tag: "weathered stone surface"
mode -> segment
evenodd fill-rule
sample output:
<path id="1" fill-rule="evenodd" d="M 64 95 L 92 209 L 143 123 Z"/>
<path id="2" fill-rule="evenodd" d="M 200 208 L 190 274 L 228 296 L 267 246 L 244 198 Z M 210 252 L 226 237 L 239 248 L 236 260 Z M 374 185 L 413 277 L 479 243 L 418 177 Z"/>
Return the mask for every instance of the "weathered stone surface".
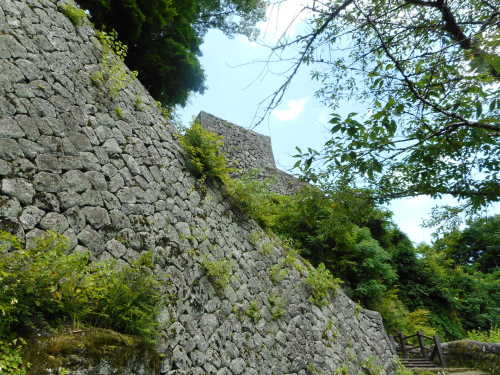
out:
<path id="1" fill-rule="evenodd" d="M 13 139 L 0 138 L 0 159 L 2 159 L 6 161 L 14 160 L 23 156 L 23 152 L 16 141 Z"/>
<path id="2" fill-rule="evenodd" d="M 34 184 L 35 190 L 42 192 L 47 192 L 52 193 L 61 191 L 63 189 L 61 177 L 58 174 L 45 172 L 39 172 L 34 178 Z"/>
<path id="3" fill-rule="evenodd" d="M 6 118 L 7 119 L 0 119 L 0 138 L 19 138 L 24 136 L 25 135 L 22 129 L 21 128 L 14 120 Z"/>
<path id="4" fill-rule="evenodd" d="M 25 229 L 32 229 L 40 222 L 41 218 L 45 215 L 44 211 L 35 206 L 27 206 L 23 211 L 19 219 L 19 220 Z"/>
<path id="5" fill-rule="evenodd" d="M 96 87 L 90 82 L 89 73 L 99 68 L 100 51 L 91 26 L 74 27 L 57 9 L 57 0 L 3 0 L 0 5 L 0 228 L 16 233 L 30 245 L 49 228 L 67 236 L 73 251 L 90 251 L 93 258 L 128 261 L 146 250 L 152 250 L 157 271 L 165 280 L 165 295 L 170 301 L 159 318 L 163 325 L 159 346 L 165 355 L 160 366 L 160 375 L 227 374 L 273 374 L 306 375 L 308 365 L 315 365 L 319 373 L 330 374 L 345 364 L 351 373 L 360 373 L 362 360 L 375 355 L 383 367 L 391 369 L 392 349 L 378 314 L 358 309 L 340 290 L 328 306 L 319 308 L 311 304 L 303 276 L 292 267 L 283 281 L 276 283 L 268 277 L 271 266 L 288 267 L 282 263 L 285 251 L 277 241 L 269 254 L 264 254 L 248 239 L 257 232 L 263 243 L 274 241 L 254 223 L 235 218 L 231 205 L 216 188 L 209 186 L 200 194 L 196 181 L 185 168 L 181 148 L 173 135 L 174 129 L 160 114 L 151 97 L 138 81 L 134 81 L 113 99 L 104 87 Z M 295 180 L 275 168 L 269 139 L 216 119 L 211 131 L 224 132 L 227 139 L 226 151 L 232 160 L 245 168 L 266 168 L 282 179 L 279 189 L 293 191 Z M 216 288 L 202 265 L 207 260 L 230 260 L 234 275 L 225 289 Z M 269 299 L 273 295 L 282 296 L 284 303 L 282 317 L 273 321 Z M 260 318 L 253 320 L 244 312 L 253 304 L 258 307 Z M 114 109 L 119 105 L 125 115 L 119 120 Z M 144 103 L 140 110 L 133 105 L 138 97 Z M 89 370 L 79 370 L 78 375 L 95 375 Z M 335 332 L 325 333 L 333 322 Z M 105 368 L 102 373 L 111 373 L 112 369 Z"/>
<path id="6" fill-rule="evenodd" d="M 110 224 L 110 219 L 107 210 L 103 208 L 99 207 L 85 207 L 80 210 L 85 216 L 88 223 L 92 225 L 94 228 L 98 229 L 106 225 Z"/>
<path id="7" fill-rule="evenodd" d="M 446 364 L 449 367 L 454 366 L 476 368 L 482 369 L 492 375 L 500 375 L 500 343 L 487 343 L 470 340 L 460 340 L 441 344 L 445 358 Z"/>
<path id="8" fill-rule="evenodd" d="M 42 229 L 55 231 L 61 234 L 68 228 L 69 224 L 67 219 L 64 215 L 56 213 L 51 212 L 44 216 L 40 222 L 40 226 Z"/>
<path id="9" fill-rule="evenodd" d="M 223 145 L 222 149 L 231 166 L 236 169 L 235 175 L 241 175 L 247 173 L 257 173 L 255 177 L 261 180 L 270 181 L 269 188 L 274 192 L 285 195 L 294 193 L 301 189 L 305 184 L 293 176 L 277 168 L 274 160 L 270 138 L 250 130 L 248 130 L 212 115 L 202 111 L 198 116 L 197 119 L 203 127 L 223 137 Z"/>
<path id="10" fill-rule="evenodd" d="M 90 189 L 91 185 L 88 179 L 84 173 L 78 170 L 72 170 L 67 172 L 63 176 L 63 181 L 65 185 L 65 190 L 70 191 L 78 192 L 82 192 Z"/>
<path id="11" fill-rule="evenodd" d="M 27 181 L 25 179 L 17 178 L 12 179 L 4 178 L 1 185 L 2 193 L 15 197 L 24 204 L 31 204 L 35 191 L 32 185 Z"/>

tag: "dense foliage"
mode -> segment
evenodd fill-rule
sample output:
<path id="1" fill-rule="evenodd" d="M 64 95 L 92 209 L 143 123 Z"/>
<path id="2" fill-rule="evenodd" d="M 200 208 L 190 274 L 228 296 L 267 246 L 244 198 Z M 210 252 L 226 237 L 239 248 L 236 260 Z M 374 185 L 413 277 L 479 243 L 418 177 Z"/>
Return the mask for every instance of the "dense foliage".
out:
<path id="1" fill-rule="evenodd" d="M 117 31 L 119 39 L 130 47 L 125 61 L 130 68 L 139 72 L 139 79 L 154 97 L 165 105 L 184 104 L 190 92 L 204 92 L 204 73 L 198 58 L 203 35 L 211 27 L 218 27 L 228 34 L 239 33 L 254 34 L 252 26 L 264 16 L 265 3 L 261 0 L 227 0 L 223 1 L 203 0 L 133 0 L 123 1 L 101 0 L 78 0 L 79 4 L 90 11 L 91 19 L 98 28 Z"/>
<path id="2" fill-rule="evenodd" d="M 50 233 L 39 241 L 33 249 L 24 249 L 15 237 L 5 232 L 0 232 L 0 313 L 2 317 L 0 321 L 0 339 L 7 339 L 11 336 L 25 335 L 35 330 L 56 327 L 62 324 L 80 324 L 112 329 L 121 332 L 140 336 L 147 340 L 155 338 L 157 325 L 156 317 L 162 305 L 162 299 L 159 288 L 159 282 L 152 272 L 151 255 L 147 253 L 130 265 L 121 266 L 111 261 L 97 263 L 89 261 L 89 254 L 79 252 L 68 254 L 68 243 L 65 238 L 54 233 Z"/>
<path id="3" fill-rule="evenodd" d="M 316 266 L 324 264 L 331 273 L 343 281 L 343 287 L 351 297 L 366 307 L 381 312 L 389 332 L 402 331 L 409 334 L 419 330 L 429 334 L 438 333 L 446 339 L 463 338 L 468 330 L 487 330 L 500 324 L 500 272 L 498 268 L 488 273 L 480 272 L 482 263 L 476 262 L 464 268 L 451 257 L 449 249 L 443 249 L 446 235 L 432 246 L 422 245 L 416 248 L 406 236 L 391 222 L 390 213 L 376 206 L 370 192 L 341 186 L 325 192 L 309 186 L 294 196 L 281 196 L 261 192 L 266 186 L 265 182 L 251 181 L 245 178 L 228 185 L 240 187 L 231 191 L 233 201 L 242 200 L 236 207 L 245 214 L 253 218 L 270 230 L 285 238 L 300 250 L 300 254 Z M 493 255 L 499 249 L 492 244 L 485 253 Z M 489 235 L 492 239 L 497 228 L 491 226 Z M 248 187 L 260 185 L 253 195 Z M 468 233 L 477 223 L 472 224 L 461 233 Z M 462 243 L 454 243 L 459 249 Z M 237 191 L 245 192 L 238 197 Z M 493 217 L 492 223 L 499 218 Z M 448 234 L 454 238 L 457 234 Z"/>
<path id="4" fill-rule="evenodd" d="M 423 194 L 436 197 L 449 193 L 462 201 L 464 207 L 473 210 L 500 199 L 499 171 L 500 139 L 498 87 L 500 67 L 498 28 L 500 15 L 494 3 L 482 0 L 337 0 L 326 2 L 315 2 L 307 9 L 308 29 L 293 40 L 284 40 L 272 49 L 277 56 L 294 46 L 299 52 L 282 86 L 272 95 L 268 110 L 276 107 L 300 65 L 310 64 L 321 87 L 317 94 L 331 110 L 331 136 L 321 152 L 309 151 L 300 154 L 304 169 L 315 165 L 314 161 L 334 179 L 341 172 L 357 178 L 364 176 L 364 182 L 373 186 L 379 198 L 386 199 Z M 343 116 L 337 113 L 338 106 L 345 98 L 364 103 L 368 111 Z"/>
<path id="5" fill-rule="evenodd" d="M 483 218 L 471 221 L 466 229 L 462 231 L 458 230 L 454 230 L 436 242 L 435 246 L 446 253 L 456 264 L 469 268 L 473 268 L 483 272 L 491 272 L 500 267 L 500 215 L 488 218 Z"/>

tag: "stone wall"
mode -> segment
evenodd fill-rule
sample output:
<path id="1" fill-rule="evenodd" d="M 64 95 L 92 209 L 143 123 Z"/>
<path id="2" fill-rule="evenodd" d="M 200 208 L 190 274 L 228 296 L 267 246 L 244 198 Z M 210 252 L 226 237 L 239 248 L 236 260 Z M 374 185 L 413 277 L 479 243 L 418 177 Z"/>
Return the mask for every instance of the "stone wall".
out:
<path id="1" fill-rule="evenodd" d="M 488 372 L 492 375 L 500 375 L 500 343 L 486 343 L 469 340 L 461 340 L 444 343 L 442 345 L 447 366 L 466 366 L 474 368 L 479 368 Z"/>
<path id="2" fill-rule="evenodd" d="M 265 179 L 267 178 L 272 180 L 271 189 L 276 193 L 288 195 L 296 192 L 306 184 L 294 176 L 278 169 L 275 164 L 270 137 L 252 131 L 239 126 L 202 111 L 197 117 L 197 119 L 203 127 L 223 137 L 224 144 L 222 149 L 230 165 L 238 171 L 234 175 L 239 175 L 252 170 L 257 170 L 259 179 Z"/>
<path id="3" fill-rule="evenodd" d="M 309 293 L 303 281 L 308 271 L 282 264 L 285 250 L 254 223 L 238 217 L 217 186 L 211 186 L 202 194 L 197 190 L 195 178 L 185 169 L 183 153 L 174 136 L 174 128 L 162 117 L 153 100 L 138 81 L 134 81 L 114 97 L 103 87 L 92 82 L 92 73 L 101 70 L 102 51 L 90 22 L 76 28 L 58 9 L 56 0 L 0 0 L 0 228 L 15 234 L 28 245 L 47 229 L 67 235 L 74 250 L 90 249 L 95 259 L 114 258 L 126 262 L 144 250 L 153 249 L 157 270 L 165 279 L 165 291 L 170 306 L 159 316 L 163 325 L 158 350 L 165 355 L 161 368 L 161 374 L 290 374 L 330 374 L 344 367 L 357 374 L 365 360 L 373 356 L 383 367 L 390 368 L 393 354 L 379 314 L 361 309 L 340 290 L 329 305 L 319 309 L 308 301 Z M 234 264 L 231 284 L 222 291 L 215 290 L 201 263 L 206 259 L 229 260 Z M 284 315 L 273 320 L 269 298 L 280 295 L 284 302 Z M 273 265 L 289 269 L 284 280 L 273 282 L 268 274 Z M 252 304 L 260 311 L 260 317 L 251 318 L 245 313 Z M 271 163 L 271 154 L 262 158 Z"/>

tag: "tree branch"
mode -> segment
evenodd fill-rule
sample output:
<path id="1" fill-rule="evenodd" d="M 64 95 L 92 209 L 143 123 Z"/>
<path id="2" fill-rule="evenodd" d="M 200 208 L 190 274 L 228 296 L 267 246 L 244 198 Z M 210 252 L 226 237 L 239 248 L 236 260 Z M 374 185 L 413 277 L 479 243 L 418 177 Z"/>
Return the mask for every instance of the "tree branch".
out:
<path id="1" fill-rule="evenodd" d="M 324 31 L 333 20 L 345 9 L 355 1 L 353 0 L 345 0 L 342 4 L 332 11 L 327 18 L 318 29 L 315 30 L 314 33 L 310 34 L 310 38 L 307 43 L 298 60 L 295 64 L 291 72 L 288 76 L 283 84 L 269 97 L 263 100 L 265 101 L 270 98 L 270 100 L 263 114 L 255 124 L 253 127 L 254 128 L 262 122 L 267 114 L 279 105 L 289 85 L 303 63 L 314 42 Z"/>

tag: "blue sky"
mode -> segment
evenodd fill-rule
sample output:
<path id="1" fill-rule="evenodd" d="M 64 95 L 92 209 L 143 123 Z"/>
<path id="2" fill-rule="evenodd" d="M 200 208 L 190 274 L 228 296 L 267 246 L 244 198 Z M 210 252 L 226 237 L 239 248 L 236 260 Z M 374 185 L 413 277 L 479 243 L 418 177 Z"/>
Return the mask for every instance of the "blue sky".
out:
<path id="1" fill-rule="evenodd" d="M 206 35 L 202 49 L 201 62 L 207 77 L 206 83 L 207 89 L 203 95 L 192 95 L 186 107 L 177 109 L 183 123 L 188 123 L 202 110 L 241 126 L 248 127 L 253 125 L 260 103 L 283 83 L 283 72 L 288 68 L 286 64 L 265 64 L 270 50 L 261 44 L 272 45 L 284 32 L 291 36 L 303 27 L 302 21 L 307 15 L 302 10 L 301 0 L 288 0 L 287 6 L 277 7 L 268 10 L 268 21 L 260 24 L 261 35 L 258 43 L 251 42 L 241 36 L 230 39 L 218 31 L 212 30 Z M 319 87 L 311 80 L 307 69 L 302 69 L 292 82 L 280 106 L 261 124 L 253 130 L 271 137 L 274 154 L 278 168 L 288 170 L 294 163 L 295 146 L 319 149 L 328 138 L 328 120 L 329 110 L 314 97 L 315 90 Z M 438 201 L 421 196 L 416 198 L 401 199 L 392 202 L 389 207 L 394 214 L 394 220 L 398 225 L 415 243 L 431 241 L 432 230 L 421 227 L 422 220 L 428 218 L 432 207 L 439 203 L 452 204 L 453 200 L 448 198 Z M 363 112 L 367 109 L 363 105 L 355 103 L 345 103 L 338 111 L 342 113 Z M 500 213 L 499 204 L 489 213 Z M 289 19 L 296 19 L 295 24 L 289 25 Z"/>

